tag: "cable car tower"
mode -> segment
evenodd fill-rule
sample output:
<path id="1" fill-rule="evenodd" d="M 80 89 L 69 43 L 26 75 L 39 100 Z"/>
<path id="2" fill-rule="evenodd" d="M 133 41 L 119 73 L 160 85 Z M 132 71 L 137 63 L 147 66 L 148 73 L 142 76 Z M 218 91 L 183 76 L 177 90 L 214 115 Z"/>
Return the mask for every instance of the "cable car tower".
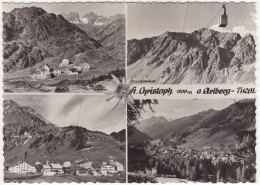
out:
<path id="1" fill-rule="evenodd" d="M 223 28 L 227 26 L 228 22 L 228 17 L 226 13 L 226 8 L 224 3 L 222 7 L 224 10 L 224 14 L 220 15 L 219 20 L 219 27 L 223 27 Z"/>

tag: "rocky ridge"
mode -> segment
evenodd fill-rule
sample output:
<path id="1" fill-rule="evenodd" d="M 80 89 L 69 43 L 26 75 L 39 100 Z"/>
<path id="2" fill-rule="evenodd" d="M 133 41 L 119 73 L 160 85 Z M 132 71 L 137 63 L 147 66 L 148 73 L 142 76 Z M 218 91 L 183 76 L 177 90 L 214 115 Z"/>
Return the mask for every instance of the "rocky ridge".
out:
<path id="1" fill-rule="evenodd" d="M 107 17 L 102 16 L 100 15 L 96 15 L 96 14 L 92 12 L 85 14 L 84 15 L 80 17 L 78 13 L 74 12 L 69 12 L 71 13 L 63 14 L 63 15 L 65 19 L 66 19 L 70 22 L 76 25 L 83 30 L 92 37 L 101 43 L 105 46 L 115 46 L 122 45 L 122 47 L 125 43 L 125 16 L 122 14 L 117 14 L 113 16 Z"/>
<path id="2" fill-rule="evenodd" d="M 69 22 L 61 15 L 56 15 L 52 13 L 48 13 L 41 8 L 33 7 L 27 7 L 25 8 L 16 8 L 8 13 L 3 13 L 3 55 L 4 60 L 3 64 L 5 72 L 20 70 L 34 65 L 41 62 L 45 59 L 50 58 L 54 60 L 71 57 L 84 51 L 97 48 L 102 46 L 99 42 L 92 38 L 78 27 L 75 25 Z"/>
<path id="3" fill-rule="evenodd" d="M 4 100 L 4 104 L 3 108 L 4 112 L 4 120 L 3 118 L 4 125 L 3 129 L 4 141 L 4 150 L 5 164 L 13 164 L 19 161 L 25 161 L 31 164 L 35 164 L 36 161 L 42 161 L 49 160 L 59 162 L 67 160 L 75 160 L 87 155 L 87 158 L 97 164 L 111 155 L 124 164 L 125 157 L 124 152 L 120 151 L 123 150 L 113 137 L 101 132 L 95 131 L 91 131 L 79 126 L 75 126 L 59 127 L 51 123 L 32 108 L 21 106 L 12 100 Z"/>
<path id="4" fill-rule="evenodd" d="M 134 39 L 128 41 L 128 72 L 129 76 L 137 80 L 144 79 L 154 80 L 158 83 L 167 84 L 177 84 L 181 83 L 186 84 L 203 84 L 248 83 L 254 83 L 255 78 L 254 74 L 255 70 L 255 41 L 253 36 L 248 34 L 243 37 L 241 37 L 238 33 L 220 32 L 204 28 L 190 33 L 167 32 L 159 36 L 149 38 L 145 38 L 140 40 Z"/>

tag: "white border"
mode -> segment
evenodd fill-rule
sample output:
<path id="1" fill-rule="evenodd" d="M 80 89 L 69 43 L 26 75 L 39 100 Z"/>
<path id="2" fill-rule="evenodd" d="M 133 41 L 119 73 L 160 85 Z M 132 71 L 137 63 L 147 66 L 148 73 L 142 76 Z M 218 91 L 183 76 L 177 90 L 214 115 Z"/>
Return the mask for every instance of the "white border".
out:
<path id="1" fill-rule="evenodd" d="M 246 0 L 242 1 L 236 0 L 231 1 L 223 0 L 224 1 L 218 0 L 213 1 L 207 0 L 201 0 L 191 1 L 193 0 L 185 1 L 181 0 L 177 1 L 175 0 L 171 1 L 167 0 L 159 0 L 161 1 L 155 0 L 151 1 L 137 0 L 109 0 L 111 1 L 103 0 L 90 0 L 86 1 L 82 0 L 46 0 L 39 2 L 35 1 L 37 0 L 32 1 L 26 0 L 23 1 L 19 0 L 1 0 L 0 10 L 1 12 L 0 16 L 0 20 L 2 20 L 2 2 L 26 3 L 30 3 L 34 2 L 41 3 L 46 3 L 69 2 L 122 2 L 120 3 L 126 2 L 130 3 L 132 2 L 136 3 L 140 2 L 145 3 L 159 3 L 176 2 L 180 3 L 181 1 L 182 3 L 189 2 L 237 2 L 235 3 L 243 2 L 247 3 L 251 2 L 255 2 L 257 3 L 256 7 L 257 11 L 257 25 L 256 52 L 257 50 L 256 59 L 256 86 L 257 92 L 256 97 L 257 95 L 256 102 L 257 107 L 256 114 L 256 127 L 257 143 L 256 148 L 257 158 L 256 162 L 257 166 L 256 168 L 257 172 L 256 177 L 256 184 L 260 182 L 259 177 L 260 179 L 260 153 L 259 155 L 260 149 L 259 141 L 260 135 L 260 130 L 259 132 L 260 126 L 259 127 L 260 121 L 260 109 L 258 108 L 260 104 L 259 96 L 260 94 L 260 81 L 259 60 L 260 56 L 259 51 L 260 51 L 259 40 L 260 36 L 259 31 L 259 17 L 260 3 L 257 2 L 257 0 Z M 3 95 L 3 67 L 1 62 L 0 66 L 0 77 L 1 95 Z M 0 141 L 0 163 L 4 164 L 3 163 L 4 159 L 3 154 L 3 144 L 2 139 Z M 0 184 L 16 184 L 14 183 L 4 183 L 3 180 L 3 165 L 0 165 Z M 2 124 L 1 126 L 0 137 L 1 138 L 3 138 L 3 132 L 2 132 L 3 122 L 1 122 Z M 1 35 L 0 39 L 1 43 L 2 43 L 2 32 L 3 30 L 1 25 L 0 29 Z M 3 103 L 3 99 L 2 99 L 0 104 L 0 110 L 3 111 L 2 109 Z M 2 55 L 2 44 L 0 46 L 0 51 L 1 57 Z M 0 120 L 3 120 L 3 116 L 1 112 L 0 117 Z M 126 12 L 126 26 L 127 24 L 127 10 Z M 44 182 L 43 185 L 48 185 L 49 183 Z M 201 184 L 199 183 L 187 183 L 190 184 Z M 63 184 L 61 183 L 51 183 L 54 184 Z M 253 183 L 245 183 L 248 184 L 255 184 Z M 79 184 L 77 183 L 70 183 L 73 184 Z M 93 183 L 87 183 L 90 184 L 95 184 Z M 75 93 L 78 94 L 82 94 L 80 93 Z M 23 184 L 27 184 L 25 183 L 20 183 Z M 172 184 L 177 184 L 175 183 L 171 183 Z M 222 183 L 217 183 L 220 184 L 224 184 Z M 1 23 L 2 25 L 2 21 L 0 21 Z M 36 184 L 38 183 L 34 183 L 32 184 Z M 112 184 L 116 184 L 118 183 L 114 183 Z M 166 183 L 166 184 L 170 184 L 170 183 Z M 230 184 L 232 183 L 228 183 L 226 184 Z M 127 34 L 126 37 L 127 39 Z M 127 52 L 126 55 L 127 57 Z M 39 94 L 41 93 L 36 93 Z M 126 134 L 127 136 L 127 131 Z M 238 183 L 241 184 L 243 183 Z"/>

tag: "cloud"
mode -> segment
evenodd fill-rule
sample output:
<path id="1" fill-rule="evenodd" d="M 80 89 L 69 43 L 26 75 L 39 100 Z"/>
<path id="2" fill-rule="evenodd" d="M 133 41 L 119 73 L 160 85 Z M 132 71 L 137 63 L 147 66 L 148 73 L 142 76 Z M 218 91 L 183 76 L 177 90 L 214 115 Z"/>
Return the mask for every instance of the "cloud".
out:
<path id="1" fill-rule="evenodd" d="M 161 116 L 167 119 L 168 120 L 176 119 L 176 117 L 180 117 L 178 115 L 186 109 L 183 108 L 175 108 L 170 111 L 172 112 L 159 112 L 154 114 L 154 116 Z"/>
<path id="2" fill-rule="evenodd" d="M 231 33 L 231 32 L 235 33 L 239 33 L 242 37 L 249 33 L 253 35 L 254 37 L 256 33 L 254 30 L 250 30 L 246 28 L 244 27 L 246 26 L 235 26 L 230 30 L 226 28 L 221 27 L 220 28 L 218 24 L 214 24 L 216 25 L 213 25 L 209 28 L 216 31 L 221 32 Z"/>
<path id="3" fill-rule="evenodd" d="M 167 119 L 168 120 L 172 120 L 174 117 L 174 115 L 170 113 L 167 113 L 162 112 L 158 113 L 155 113 L 154 116 L 159 117 L 161 116 Z"/>
<path id="4" fill-rule="evenodd" d="M 242 37 L 247 34 L 249 33 L 253 35 L 255 35 L 255 32 L 253 30 L 249 30 L 247 29 L 243 26 L 235 26 L 237 27 L 233 27 L 232 32 L 239 33 Z"/>
<path id="5" fill-rule="evenodd" d="M 122 101 L 112 112 L 112 108 L 114 108 L 117 103 L 118 99 L 113 99 L 106 102 L 107 96 L 99 95 L 34 95 L 5 95 L 4 98 L 5 100 L 11 99 L 17 102 L 21 106 L 28 106 L 34 109 L 44 117 L 51 122 L 59 126 L 67 126 L 73 124 L 73 125 L 77 124 L 90 130 L 102 131 L 108 134 L 114 131 L 119 131 L 126 128 L 126 112 L 125 105 Z M 81 109 L 80 104 L 82 98 Z"/>
<path id="6" fill-rule="evenodd" d="M 221 27 L 220 28 L 218 24 L 214 24 L 216 25 L 212 25 L 210 28 L 210 29 L 220 32 L 230 32 L 232 31 L 225 28 Z"/>
<path id="7" fill-rule="evenodd" d="M 82 96 L 76 96 L 72 97 L 67 103 L 65 103 L 59 113 L 60 116 L 66 115 L 67 114 L 77 106 L 79 106 L 81 101 L 82 101 Z"/>

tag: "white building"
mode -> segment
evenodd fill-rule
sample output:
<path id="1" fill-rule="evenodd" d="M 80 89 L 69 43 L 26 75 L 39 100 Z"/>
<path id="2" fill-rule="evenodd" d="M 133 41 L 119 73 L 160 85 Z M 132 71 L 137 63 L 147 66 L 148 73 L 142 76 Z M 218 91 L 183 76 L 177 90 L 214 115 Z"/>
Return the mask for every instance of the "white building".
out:
<path id="1" fill-rule="evenodd" d="M 8 172 L 11 173 L 25 174 L 28 173 L 36 173 L 37 171 L 35 167 L 25 162 L 22 162 L 18 163 L 10 167 L 9 166 Z"/>
<path id="2" fill-rule="evenodd" d="M 50 165 L 51 162 L 48 160 L 46 160 L 45 164 L 48 165 Z"/>
<path id="3" fill-rule="evenodd" d="M 112 164 L 114 163 L 113 157 L 111 155 L 109 158 L 109 163 Z"/>
<path id="4" fill-rule="evenodd" d="M 82 63 L 81 66 L 82 66 L 82 70 L 85 71 L 89 71 L 91 67 L 90 64 L 86 63 Z"/>
<path id="5" fill-rule="evenodd" d="M 36 161 L 35 164 L 38 165 L 43 164 L 39 161 Z"/>
<path id="6" fill-rule="evenodd" d="M 50 165 L 48 165 L 44 164 L 42 170 L 44 176 L 53 176 L 57 173 L 53 171 L 52 170 L 52 169 Z"/>
<path id="7" fill-rule="evenodd" d="M 32 135 L 29 133 L 25 131 L 24 133 L 24 137 L 28 138 L 32 138 Z"/>
<path id="8" fill-rule="evenodd" d="M 92 162 L 90 161 L 85 161 L 81 163 L 80 162 L 79 166 L 87 169 L 89 168 L 92 169 Z"/>
<path id="9" fill-rule="evenodd" d="M 92 165 L 92 161 L 90 161 L 87 159 L 78 159 L 80 160 L 75 160 L 74 164 L 83 168 L 88 169 L 88 168 L 92 169 L 93 168 Z"/>
<path id="10" fill-rule="evenodd" d="M 85 176 L 89 175 L 88 170 L 84 168 L 79 168 L 81 169 L 76 170 L 76 175 L 79 176 Z"/>
<path id="11" fill-rule="evenodd" d="M 107 176 L 108 172 L 109 173 L 113 174 L 111 173 L 117 173 L 116 169 L 115 171 L 115 166 L 111 165 L 103 165 L 101 168 L 101 174 L 105 176 Z"/>
<path id="12" fill-rule="evenodd" d="M 64 161 L 62 166 L 65 167 L 70 167 L 71 166 L 71 162 L 69 161 Z"/>
<path id="13" fill-rule="evenodd" d="M 58 174 L 62 174 L 63 173 L 62 166 L 60 164 L 56 163 L 51 163 L 50 165 L 52 169 L 50 169 Z"/>
<path id="14" fill-rule="evenodd" d="M 77 71 L 81 71 L 82 69 L 82 67 L 80 66 L 74 66 L 73 68 L 77 70 Z"/>
<path id="15" fill-rule="evenodd" d="M 71 75 L 79 75 L 79 71 L 76 71 L 72 72 L 74 71 L 69 71 L 68 74 Z"/>
<path id="16" fill-rule="evenodd" d="M 69 60 L 67 59 L 63 59 L 62 62 L 63 65 L 69 65 Z"/>
<path id="17" fill-rule="evenodd" d="M 45 71 L 50 71 L 50 68 L 48 64 L 45 64 L 43 67 L 43 69 L 47 70 Z"/>
<path id="18" fill-rule="evenodd" d="M 62 72 L 59 68 L 58 70 L 54 70 L 53 73 L 58 75 L 62 74 Z"/>
<path id="19" fill-rule="evenodd" d="M 115 162 L 117 172 L 118 171 L 124 171 L 124 168 L 122 164 L 118 162 Z"/>

